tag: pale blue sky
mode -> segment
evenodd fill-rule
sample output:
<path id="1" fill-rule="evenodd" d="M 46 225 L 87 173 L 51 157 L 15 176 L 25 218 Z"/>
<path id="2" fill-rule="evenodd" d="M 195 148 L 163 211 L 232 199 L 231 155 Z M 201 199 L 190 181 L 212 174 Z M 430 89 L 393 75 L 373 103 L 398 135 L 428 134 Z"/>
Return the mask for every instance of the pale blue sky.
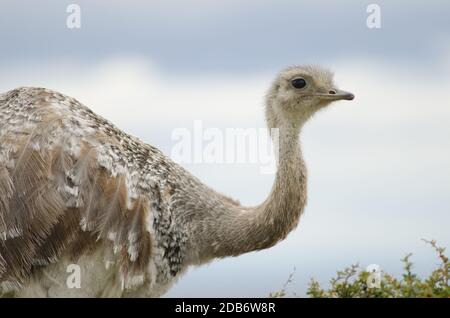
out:
<path id="1" fill-rule="evenodd" d="M 444 247 L 450 245 L 450 62 L 450 3 L 442 1 L 298 1 L 180 1 L 30 1 L 1 1 L 0 10 L 0 91 L 24 85 L 44 86 L 58 90 L 77 98 L 121 127 L 170 154 L 172 146 L 171 133 L 177 127 L 191 128 L 195 119 L 202 119 L 206 127 L 264 127 L 262 108 L 264 93 L 277 71 L 287 65 L 307 63 L 323 64 L 336 71 L 336 79 L 340 86 L 355 93 L 356 99 L 351 103 L 340 103 L 316 116 L 305 128 L 302 134 L 303 147 L 309 170 L 309 204 L 299 226 L 284 242 L 269 250 L 220 261 L 190 271 L 177 283 L 167 296 L 264 296 L 281 287 L 295 266 L 296 272 L 290 290 L 302 295 L 311 276 L 326 283 L 336 270 L 357 261 L 364 267 L 373 263 L 397 274 L 401 269 L 399 259 L 410 251 L 415 253 L 416 269 L 424 275 L 438 262 L 420 238 L 436 238 Z M 198 164 L 185 166 L 205 182 L 246 204 L 260 203 L 270 190 L 273 175 L 260 175 L 259 165 L 226 165 Z M 70 30 L 65 27 L 66 5 L 77 2 L 82 8 L 82 29 Z M 370 30 L 366 27 L 366 8 L 369 3 L 381 4 L 382 29 Z"/>
<path id="2" fill-rule="evenodd" d="M 92 63 L 115 54 L 132 54 L 143 55 L 150 58 L 167 71 L 206 72 L 221 71 L 245 72 L 277 69 L 287 64 L 302 61 L 320 61 L 341 58 L 379 57 L 399 62 L 433 64 L 434 59 L 439 55 L 447 38 L 450 27 L 450 2 L 436 0 L 427 2 L 406 0 L 400 1 L 376 1 L 382 8 L 382 30 L 369 33 L 366 24 L 366 6 L 374 1 L 326 1 L 254 0 L 242 1 L 170 0 L 166 1 L 110 0 L 50 1 L 2 0 L 0 15 L 0 33 L 2 41 L 2 57 L 19 61 L 23 59 L 39 60 L 52 58 L 71 57 Z M 62 14 L 69 3 L 79 3 L 82 8 L 82 29 L 75 32 L 64 27 L 66 15 Z"/>

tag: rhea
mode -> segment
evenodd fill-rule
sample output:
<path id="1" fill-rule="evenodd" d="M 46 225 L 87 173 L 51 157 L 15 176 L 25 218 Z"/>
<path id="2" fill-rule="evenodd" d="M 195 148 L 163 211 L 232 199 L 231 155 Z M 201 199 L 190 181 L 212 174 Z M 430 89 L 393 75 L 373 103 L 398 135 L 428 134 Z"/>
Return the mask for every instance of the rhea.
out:
<path id="1" fill-rule="evenodd" d="M 296 227 L 305 207 L 307 196 L 307 174 L 300 147 L 299 136 L 302 127 L 313 114 L 336 100 L 353 100 L 353 94 L 338 89 L 334 84 L 332 73 L 319 67 L 295 66 L 282 71 L 270 87 L 266 99 L 265 111 L 268 128 L 278 128 L 278 156 L 277 171 L 272 190 L 265 201 L 254 207 L 243 206 L 236 201 L 211 189 L 155 148 L 124 132 L 74 99 L 49 89 L 21 87 L 0 95 L 0 295 L 15 297 L 149 297 L 162 295 L 189 266 L 199 265 L 215 259 L 238 255 L 271 247 L 284 238 Z"/>

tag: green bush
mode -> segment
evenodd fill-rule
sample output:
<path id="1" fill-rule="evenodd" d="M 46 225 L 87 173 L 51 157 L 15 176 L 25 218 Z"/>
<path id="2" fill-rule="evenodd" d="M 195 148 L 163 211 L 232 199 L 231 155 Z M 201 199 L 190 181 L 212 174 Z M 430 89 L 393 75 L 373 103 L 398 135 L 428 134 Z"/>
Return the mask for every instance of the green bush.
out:
<path id="1" fill-rule="evenodd" d="M 406 255 L 402 260 L 404 270 L 402 276 L 398 279 L 388 273 L 380 272 L 376 287 L 371 286 L 371 273 L 361 270 L 357 264 L 348 267 L 341 271 L 338 271 L 336 277 L 331 279 L 329 289 L 323 289 L 317 281 L 312 278 L 306 293 L 309 297 L 316 298 L 417 298 L 426 298 L 430 297 L 437 298 L 450 298 L 449 277 L 449 271 L 450 267 L 448 257 L 444 254 L 445 249 L 438 246 L 434 240 L 430 241 L 423 240 L 427 243 L 436 251 L 440 262 L 437 268 L 426 278 L 422 279 L 412 271 L 413 264 L 410 259 L 412 254 Z M 291 274 L 288 280 L 280 292 L 270 293 L 270 297 L 283 297 L 287 296 L 286 287 L 292 280 L 293 274 Z"/>
<path id="2" fill-rule="evenodd" d="M 387 273 L 381 272 L 381 278 L 379 286 L 370 288 L 368 283 L 370 283 L 369 277 L 370 273 L 365 271 L 360 270 L 358 265 L 352 265 L 342 271 L 337 271 L 337 276 L 330 281 L 330 288 L 326 290 L 321 287 L 318 282 L 312 279 L 307 291 L 307 295 L 314 298 L 328 297 L 337 298 L 346 298 L 350 297 L 359 298 L 413 298 L 418 297 L 422 298 L 427 297 L 446 298 L 450 298 L 449 277 L 449 271 L 450 267 L 448 257 L 444 254 L 445 249 L 438 246 L 435 241 L 425 241 L 435 250 L 439 258 L 440 263 L 436 269 L 426 279 L 422 279 L 412 272 L 413 263 L 410 260 L 412 254 L 406 255 L 402 260 L 404 271 L 401 278 L 398 279 Z"/>

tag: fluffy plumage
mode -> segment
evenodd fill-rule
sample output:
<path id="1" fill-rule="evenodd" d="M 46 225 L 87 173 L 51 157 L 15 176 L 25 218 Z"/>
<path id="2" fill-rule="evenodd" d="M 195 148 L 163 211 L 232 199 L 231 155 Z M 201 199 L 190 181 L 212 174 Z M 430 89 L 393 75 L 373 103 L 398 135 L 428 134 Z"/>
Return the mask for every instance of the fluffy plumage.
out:
<path id="1" fill-rule="evenodd" d="M 166 245 L 183 245 L 183 230 L 171 226 L 170 198 L 179 184 L 174 182 L 169 175 L 180 176 L 187 172 L 174 165 L 159 151 L 135 138 L 123 133 L 107 121 L 96 115 L 76 100 L 53 91 L 39 88 L 19 88 L 0 96 L 0 202 L 0 285 L 3 292 L 19 289 L 28 283 L 29 277 L 66 256 L 76 263 L 79 256 L 106 245 L 114 251 L 114 257 L 103 262 L 114 261 L 125 289 L 133 282 L 152 284 L 152 274 L 164 283 L 180 271 L 181 253 L 173 248 L 169 253 L 165 249 Z M 155 275 L 148 272 L 150 260 L 160 262 L 152 265 L 164 275 Z M 162 257 L 171 254 L 165 262 L 155 259 L 159 248 Z M 151 224 L 158 224 L 158 229 L 154 230 Z M 152 237 L 158 237 L 159 242 L 155 242 Z"/>

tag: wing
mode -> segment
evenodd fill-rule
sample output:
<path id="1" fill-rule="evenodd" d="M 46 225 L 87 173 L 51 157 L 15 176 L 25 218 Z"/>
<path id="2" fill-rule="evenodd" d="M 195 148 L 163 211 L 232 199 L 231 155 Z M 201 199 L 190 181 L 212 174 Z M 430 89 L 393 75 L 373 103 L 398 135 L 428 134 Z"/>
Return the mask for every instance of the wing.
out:
<path id="1" fill-rule="evenodd" d="M 84 253 L 88 253 L 102 242 L 109 242 L 116 253 L 120 269 L 124 277 L 143 275 L 152 254 L 152 239 L 146 223 L 151 205 L 149 196 L 137 188 L 137 174 L 130 172 L 129 164 L 119 155 L 123 150 L 120 142 L 113 136 L 89 126 L 82 126 L 72 114 L 63 108 L 57 109 L 49 103 L 44 91 L 21 105 L 20 111 L 6 115 L 17 103 L 17 97 L 13 105 L 0 104 L 0 119 L 3 125 L 0 129 L 0 282 L 20 286 L 36 269 L 58 261 L 65 254 L 75 259 Z"/>

